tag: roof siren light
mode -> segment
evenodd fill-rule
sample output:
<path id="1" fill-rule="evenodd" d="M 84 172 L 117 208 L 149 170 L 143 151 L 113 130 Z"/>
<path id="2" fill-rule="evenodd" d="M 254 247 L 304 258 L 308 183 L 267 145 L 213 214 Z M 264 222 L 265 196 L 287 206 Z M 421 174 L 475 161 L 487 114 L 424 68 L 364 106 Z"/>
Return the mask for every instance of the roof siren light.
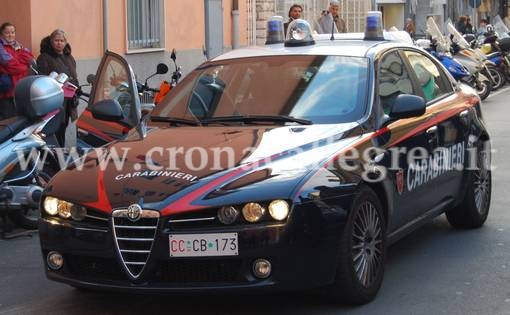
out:
<path id="1" fill-rule="evenodd" d="M 310 25 L 307 21 L 300 19 L 296 19 L 291 22 L 288 26 L 287 35 L 285 43 L 285 47 L 293 47 L 314 45 L 315 41 L 312 36 L 312 30 Z"/>
<path id="2" fill-rule="evenodd" d="M 384 40 L 383 29 L 382 16 L 382 12 L 378 11 L 369 11 L 367 14 L 366 20 L 365 33 L 365 40 Z"/>
<path id="3" fill-rule="evenodd" d="M 268 20 L 267 25 L 267 32 L 265 45 L 279 44 L 284 43 L 284 36 L 283 17 L 281 16 L 273 16 Z"/>

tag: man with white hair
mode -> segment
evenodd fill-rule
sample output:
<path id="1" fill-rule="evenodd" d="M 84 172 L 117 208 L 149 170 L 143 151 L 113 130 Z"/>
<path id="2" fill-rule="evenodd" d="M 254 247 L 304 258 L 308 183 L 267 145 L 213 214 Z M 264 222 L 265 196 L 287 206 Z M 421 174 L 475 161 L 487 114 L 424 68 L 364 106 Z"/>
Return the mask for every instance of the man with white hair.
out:
<path id="1" fill-rule="evenodd" d="M 317 27 L 317 32 L 323 34 L 327 34 L 332 32 L 333 28 L 335 33 L 347 33 L 347 27 L 345 21 L 341 18 L 339 13 L 340 9 L 340 4 L 338 0 L 331 0 L 330 3 L 329 9 L 326 13 L 321 16 L 317 22 L 316 29 Z"/>

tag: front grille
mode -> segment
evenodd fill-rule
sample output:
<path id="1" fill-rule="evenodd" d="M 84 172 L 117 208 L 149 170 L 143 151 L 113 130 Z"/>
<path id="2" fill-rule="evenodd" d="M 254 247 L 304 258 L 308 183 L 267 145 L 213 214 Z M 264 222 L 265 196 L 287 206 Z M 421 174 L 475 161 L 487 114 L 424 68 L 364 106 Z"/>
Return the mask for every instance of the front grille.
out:
<path id="1" fill-rule="evenodd" d="M 172 283 L 181 284 L 192 283 L 196 284 L 201 283 L 242 283 L 248 281 L 242 270 L 242 259 L 200 260 L 179 260 L 173 261 L 163 261 L 159 263 L 158 267 L 154 273 L 153 278 L 151 282 L 156 283 Z"/>
<path id="2" fill-rule="evenodd" d="M 217 216 L 218 208 L 211 208 L 200 211 L 181 214 L 173 215 L 169 217 L 168 223 L 168 227 L 173 231 L 180 230 L 193 229 L 197 229 L 213 227 L 224 226 L 218 219 Z"/>
<path id="3" fill-rule="evenodd" d="M 87 208 L 87 214 L 83 220 L 79 222 L 83 224 L 85 224 L 84 225 L 107 229 L 108 227 L 108 220 L 109 222 L 108 216 L 104 213 L 97 211 L 93 209 Z"/>
<path id="4" fill-rule="evenodd" d="M 139 219 L 134 221 L 128 218 L 128 210 L 115 210 L 112 215 L 112 222 L 115 240 L 120 257 L 126 269 L 132 278 L 137 278 L 142 272 L 149 258 L 157 229 L 159 218 L 159 212 L 150 210 L 142 210 Z"/>
<path id="5" fill-rule="evenodd" d="M 106 258 L 94 257 L 71 255 L 65 255 L 65 265 L 69 273 L 73 275 L 86 278 L 116 280 L 126 280 L 126 275 L 122 272 L 119 264 L 115 258 Z"/>

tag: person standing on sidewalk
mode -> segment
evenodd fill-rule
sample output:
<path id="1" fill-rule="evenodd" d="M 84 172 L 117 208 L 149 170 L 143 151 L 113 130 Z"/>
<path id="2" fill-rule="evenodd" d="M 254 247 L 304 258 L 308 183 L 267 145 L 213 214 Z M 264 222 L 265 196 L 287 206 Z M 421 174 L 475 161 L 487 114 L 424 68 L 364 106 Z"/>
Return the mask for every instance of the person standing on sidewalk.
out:
<path id="1" fill-rule="evenodd" d="M 323 34 L 328 34 L 332 32 L 332 28 L 334 27 L 334 33 L 347 33 L 347 28 L 346 23 L 340 16 L 340 4 L 338 0 L 331 0 L 330 3 L 329 10 L 319 18 L 318 23 L 317 21 L 318 27 L 317 32 Z"/>
<path id="2" fill-rule="evenodd" d="M 411 18 L 407 18 L 406 21 L 406 23 L 404 29 L 410 36 L 413 40 L 415 36 L 415 26 L 413 21 Z"/>
<path id="3" fill-rule="evenodd" d="M 66 33 L 62 29 L 57 29 L 48 36 L 42 39 L 40 46 L 40 55 L 37 59 L 38 69 L 40 74 L 47 75 L 52 72 L 63 73 L 69 76 L 69 80 L 73 85 L 80 86 L 77 77 L 76 62 L 71 53 L 71 47 L 67 41 Z M 53 120 L 60 122 L 60 126 L 56 134 L 57 139 L 62 148 L 65 144 L 65 137 L 66 129 L 69 123 L 69 118 L 74 122 L 77 118 L 77 113 L 78 99 L 76 98 L 66 100 L 63 111 Z"/>
<path id="4" fill-rule="evenodd" d="M 27 75 L 30 65 L 34 58 L 30 51 L 22 46 L 15 38 L 16 34 L 15 26 L 7 21 L 0 26 L 0 120 L 7 119 L 17 115 L 17 111 L 14 101 L 14 92 L 17 82 Z"/>
<path id="5" fill-rule="evenodd" d="M 285 24 L 284 22 L 284 31 L 285 37 L 287 34 L 287 30 L 289 25 L 292 21 L 296 19 L 300 19 L 303 9 L 304 8 L 300 5 L 298 4 L 294 4 L 290 7 L 288 15 L 289 19 Z"/>

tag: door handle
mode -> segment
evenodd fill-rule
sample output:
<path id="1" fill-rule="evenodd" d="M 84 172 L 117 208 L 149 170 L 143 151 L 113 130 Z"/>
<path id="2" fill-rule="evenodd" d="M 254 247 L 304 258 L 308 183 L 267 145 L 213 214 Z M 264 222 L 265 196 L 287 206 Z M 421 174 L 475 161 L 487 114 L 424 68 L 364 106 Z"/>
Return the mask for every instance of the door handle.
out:
<path id="1" fill-rule="evenodd" d="M 438 127 L 436 126 L 432 126 L 434 127 L 431 127 L 426 130 L 426 134 L 431 135 L 437 135 Z"/>
<path id="2" fill-rule="evenodd" d="M 461 118 L 467 118 L 469 114 L 469 111 L 467 110 L 462 111 L 459 115 L 460 117 Z"/>

